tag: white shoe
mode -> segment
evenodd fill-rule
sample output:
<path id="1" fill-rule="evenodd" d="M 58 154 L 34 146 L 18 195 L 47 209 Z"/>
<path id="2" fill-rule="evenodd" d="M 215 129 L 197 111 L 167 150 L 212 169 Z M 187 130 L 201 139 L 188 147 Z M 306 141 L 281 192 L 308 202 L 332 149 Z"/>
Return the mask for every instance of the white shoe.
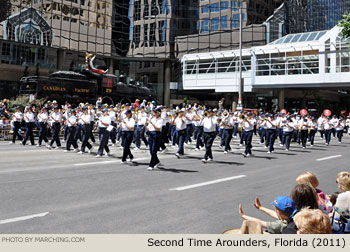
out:
<path id="1" fill-rule="evenodd" d="M 273 153 L 269 151 L 266 153 L 270 154 Z"/>
<path id="2" fill-rule="evenodd" d="M 54 149 L 60 149 L 62 147 L 58 147 L 58 146 Z"/>
<path id="3" fill-rule="evenodd" d="M 139 151 L 140 149 L 137 147 L 134 148 L 135 151 Z"/>
<path id="4" fill-rule="evenodd" d="M 240 148 L 242 145 L 243 144 L 239 144 Z"/>
<path id="5" fill-rule="evenodd" d="M 202 159 L 201 162 L 206 163 L 207 163 L 207 160 L 206 159 Z"/>
<path id="6" fill-rule="evenodd" d="M 247 157 L 248 156 L 244 153 L 242 153 L 243 157 Z"/>
<path id="7" fill-rule="evenodd" d="M 47 147 L 48 149 L 52 149 L 52 146 L 48 145 Z"/>
<path id="8" fill-rule="evenodd" d="M 178 153 L 177 153 L 174 155 L 178 158 L 180 158 L 180 154 Z"/>
<path id="9" fill-rule="evenodd" d="M 84 154 L 84 152 L 80 151 L 79 150 L 78 154 Z"/>
<path id="10" fill-rule="evenodd" d="M 91 154 L 94 148 L 92 147 L 91 147 L 88 152 L 90 154 Z"/>
<path id="11" fill-rule="evenodd" d="M 97 155 L 94 157 L 99 158 L 103 157 L 101 156 L 103 155 Z"/>
<path id="12" fill-rule="evenodd" d="M 224 147 L 220 145 L 219 144 L 219 148 L 222 149 Z"/>
<path id="13" fill-rule="evenodd" d="M 226 151 L 224 151 L 224 154 L 228 154 L 228 152 Z"/>
<path id="14" fill-rule="evenodd" d="M 69 152 L 71 151 L 69 150 L 64 150 L 64 152 L 68 153 Z"/>
<path id="15" fill-rule="evenodd" d="M 121 147 L 120 145 L 119 149 L 123 149 L 122 145 Z"/>
<path id="16" fill-rule="evenodd" d="M 285 149 L 285 151 L 289 151 L 289 149 Z"/>
<path id="17" fill-rule="evenodd" d="M 73 150 L 76 152 L 79 152 L 79 149 L 77 148 Z"/>
<path id="18" fill-rule="evenodd" d="M 314 145 L 311 145 L 312 148 Z"/>
<path id="19" fill-rule="evenodd" d="M 305 149 L 305 147 L 301 147 L 304 149 Z"/>
<path id="20" fill-rule="evenodd" d="M 283 144 L 278 145 L 281 146 L 283 146 Z"/>
<path id="21" fill-rule="evenodd" d="M 189 144 L 185 143 L 183 144 L 186 146 Z"/>
<path id="22" fill-rule="evenodd" d="M 197 148 L 195 148 L 195 151 L 199 151 L 199 149 Z"/>
<path id="23" fill-rule="evenodd" d="M 208 158 L 207 161 L 208 162 L 212 161 L 214 159 Z"/>
<path id="24" fill-rule="evenodd" d="M 200 147 L 200 150 L 205 150 L 205 147 Z"/>
<path id="25" fill-rule="evenodd" d="M 269 147 L 265 145 L 264 147 L 265 149 Z"/>
<path id="26" fill-rule="evenodd" d="M 62 141 L 63 143 L 66 142 L 64 139 Z"/>
<path id="27" fill-rule="evenodd" d="M 128 161 L 126 162 L 133 162 L 133 158 L 131 159 L 130 158 L 126 160 Z"/>
<path id="28" fill-rule="evenodd" d="M 117 145 L 115 144 L 110 145 L 113 147 L 114 147 Z"/>
<path id="29" fill-rule="evenodd" d="M 121 164 L 127 164 L 127 162 L 125 161 L 121 161 Z"/>
<path id="30" fill-rule="evenodd" d="M 340 143 L 341 145 L 341 142 L 337 142 Z"/>
<path id="31" fill-rule="evenodd" d="M 247 156 L 251 156 L 252 155 L 248 153 Z"/>
<path id="32" fill-rule="evenodd" d="M 116 144 L 117 144 L 121 141 L 119 141 L 117 139 Z"/>
<path id="33" fill-rule="evenodd" d="M 146 170 L 150 171 L 154 169 L 152 167 L 147 167 L 149 168 Z"/>
<path id="34" fill-rule="evenodd" d="M 36 147 L 40 147 L 42 145 L 37 144 Z"/>
<path id="35" fill-rule="evenodd" d="M 175 148 L 176 148 L 176 145 L 173 145 L 170 147 Z"/>
<path id="36" fill-rule="evenodd" d="M 103 155 L 107 156 L 110 156 L 110 153 L 108 152 Z"/>
<path id="37" fill-rule="evenodd" d="M 165 149 L 160 152 L 162 153 L 166 153 L 167 151 L 166 147 Z"/>

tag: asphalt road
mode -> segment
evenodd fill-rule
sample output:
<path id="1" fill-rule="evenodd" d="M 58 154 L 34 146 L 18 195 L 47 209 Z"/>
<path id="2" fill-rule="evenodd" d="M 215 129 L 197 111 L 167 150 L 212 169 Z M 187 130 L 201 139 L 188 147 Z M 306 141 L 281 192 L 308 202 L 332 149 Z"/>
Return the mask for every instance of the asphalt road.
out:
<path id="1" fill-rule="evenodd" d="M 218 148 L 218 140 L 214 146 L 214 161 L 206 164 L 199 162 L 205 151 L 194 151 L 193 145 L 186 146 L 184 158 L 178 159 L 174 156 L 176 149 L 170 148 L 166 154 L 159 154 L 161 162 L 165 164 L 164 168 L 151 171 L 147 171 L 150 156 L 146 149 L 137 152 L 133 151 L 136 160 L 134 164 L 120 164 L 122 150 L 117 147 L 111 147 L 112 157 L 95 158 L 97 146 L 95 146 L 95 155 L 70 153 L 65 153 L 61 150 L 49 150 L 43 147 L 13 145 L 0 141 L 0 233 L 13 234 L 45 234 L 54 233 L 111 234 L 130 233 L 134 234 L 163 233 L 186 233 L 211 234 L 220 233 L 227 229 L 240 227 L 242 220 L 238 213 L 238 205 L 242 202 L 244 211 L 248 214 L 267 220 L 272 220 L 254 208 L 253 204 L 256 196 L 259 196 L 263 205 L 268 206 L 277 196 L 290 194 L 297 176 L 304 171 L 313 171 L 320 181 L 320 188 L 328 195 L 338 190 L 335 181 L 338 172 L 349 169 L 350 159 L 349 155 L 350 137 L 346 134 L 341 145 L 333 138 L 330 146 L 326 146 L 318 137 L 314 147 L 308 146 L 305 150 L 293 143 L 288 153 L 277 144 L 275 153 L 267 154 L 265 148 L 257 143 L 258 139 L 254 138 L 253 157 L 244 158 L 241 154 L 244 148 L 238 146 L 238 140 L 234 139 L 231 145 L 235 152 L 224 155 L 222 150 Z M 329 157 L 325 160 L 316 160 Z"/>

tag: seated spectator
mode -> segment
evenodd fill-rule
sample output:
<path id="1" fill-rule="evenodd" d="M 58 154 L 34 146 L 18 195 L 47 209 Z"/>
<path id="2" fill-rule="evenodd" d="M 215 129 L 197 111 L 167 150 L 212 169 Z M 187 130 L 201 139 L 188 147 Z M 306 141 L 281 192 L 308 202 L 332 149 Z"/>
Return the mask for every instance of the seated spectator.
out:
<path id="1" fill-rule="evenodd" d="M 299 211 L 303 208 L 307 207 L 311 209 L 319 209 L 317 201 L 317 195 L 315 190 L 311 185 L 305 184 L 297 184 L 293 189 L 291 193 L 291 197 L 295 203 L 295 204 L 297 211 Z M 289 222 L 287 228 L 284 229 L 282 233 L 285 234 L 296 234 L 297 232 L 297 228 L 293 220 L 292 222 Z"/>
<path id="2" fill-rule="evenodd" d="M 341 193 L 339 194 L 337 199 L 336 201 L 335 208 L 339 209 L 341 211 L 350 215 L 350 173 L 348 172 L 340 172 L 337 177 L 336 181 L 338 185 L 338 187 Z M 335 216 L 335 218 L 340 218 L 340 214 L 336 211 Z"/>
<path id="3" fill-rule="evenodd" d="M 329 196 L 329 199 L 333 206 L 335 206 L 336 202 L 337 199 L 339 194 L 341 193 L 339 192 L 334 192 L 333 194 Z"/>
<path id="4" fill-rule="evenodd" d="M 319 182 L 317 178 L 314 173 L 310 172 L 304 172 L 298 176 L 296 180 L 298 184 L 308 184 L 312 186 L 316 191 L 317 195 L 317 202 L 320 210 L 324 212 L 324 213 L 328 215 L 333 212 L 333 208 L 331 202 L 326 198 L 323 192 L 323 191 L 316 187 L 320 186 L 319 185 Z"/>
<path id="5" fill-rule="evenodd" d="M 262 207 L 257 197 L 256 200 L 255 207 L 274 218 L 278 220 L 273 222 L 269 222 L 263 221 L 259 219 L 245 215 L 242 208 L 242 204 L 239 205 L 239 212 L 241 217 L 246 220 L 255 221 L 259 223 L 263 227 L 261 228 L 266 228 L 268 233 L 275 234 L 281 234 L 283 230 L 287 227 L 288 223 L 292 221 L 292 216 L 295 210 L 295 205 L 293 201 L 290 197 L 286 196 L 280 196 L 275 199 L 271 204 L 273 204 L 275 208 L 275 211 Z"/>
<path id="6" fill-rule="evenodd" d="M 332 233 L 332 229 L 329 217 L 319 209 L 309 209 L 305 208 L 300 211 L 294 216 L 294 221 L 298 229 L 297 233 L 300 234 L 330 234 Z"/>

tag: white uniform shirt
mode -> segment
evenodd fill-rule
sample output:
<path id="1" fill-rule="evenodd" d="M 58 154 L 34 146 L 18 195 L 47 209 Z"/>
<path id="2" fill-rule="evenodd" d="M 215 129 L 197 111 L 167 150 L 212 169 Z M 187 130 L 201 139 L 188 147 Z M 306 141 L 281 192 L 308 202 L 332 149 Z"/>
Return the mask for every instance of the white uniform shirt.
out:
<path id="1" fill-rule="evenodd" d="M 185 117 L 184 118 L 185 124 L 188 125 L 192 124 L 192 121 L 193 117 L 191 113 L 187 113 Z"/>
<path id="2" fill-rule="evenodd" d="M 292 132 L 294 129 L 294 125 L 296 125 L 292 122 L 288 122 L 283 124 L 282 125 L 283 132 Z"/>
<path id="3" fill-rule="evenodd" d="M 163 123 L 163 119 L 159 117 L 160 118 L 153 117 L 151 120 L 151 121 L 157 128 L 161 128 L 159 129 L 161 130 Z M 154 126 L 150 123 L 148 125 L 148 129 L 150 132 L 155 131 L 157 131 Z"/>
<path id="4" fill-rule="evenodd" d="M 254 128 L 253 120 L 252 119 L 248 119 L 250 120 L 246 121 L 243 122 L 244 130 L 247 131 L 252 131 Z M 250 122 L 248 124 L 248 121 Z M 250 126 L 249 124 L 250 123 Z"/>
<path id="5" fill-rule="evenodd" d="M 298 123 L 299 130 L 301 127 L 301 130 L 307 130 L 308 128 L 307 129 L 308 123 L 309 122 L 304 122 L 304 119 L 301 119 Z"/>
<path id="6" fill-rule="evenodd" d="M 34 122 L 35 118 L 34 119 L 34 114 L 30 111 L 31 112 L 26 112 L 24 118 L 24 119 L 26 123 L 33 122 Z"/>
<path id="7" fill-rule="evenodd" d="M 91 120 L 91 116 L 88 114 L 82 114 L 81 117 L 81 123 L 84 124 L 89 124 Z"/>
<path id="8" fill-rule="evenodd" d="M 68 127 L 70 127 L 75 126 L 75 125 L 77 121 L 77 119 L 75 115 L 72 115 L 68 117 L 67 123 Z"/>
<path id="9" fill-rule="evenodd" d="M 184 130 L 186 127 L 185 119 L 183 116 L 181 120 L 180 116 L 179 118 L 178 116 L 175 120 L 176 130 Z M 182 119 L 184 121 L 184 123 L 182 123 Z"/>
<path id="10" fill-rule="evenodd" d="M 135 125 L 135 120 L 132 118 L 125 118 L 123 122 L 121 123 L 122 129 L 122 131 L 133 131 L 133 129 Z M 126 125 L 126 124 L 130 127 L 132 127 L 132 129 L 129 129 Z"/>
<path id="11" fill-rule="evenodd" d="M 46 123 L 48 120 L 48 114 L 46 113 L 40 113 L 38 116 L 38 121 L 41 122 Z"/>
<path id="12" fill-rule="evenodd" d="M 324 124 L 324 130 L 329 130 L 333 128 L 333 126 L 331 122 L 329 120 L 328 122 L 326 121 L 325 120 L 323 126 Z"/>
<path id="13" fill-rule="evenodd" d="M 23 119 L 23 113 L 21 112 L 17 112 L 13 115 L 15 116 L 14 121 L 21 122 Z"/>
<path id="14" fill-rule="evenodd" d="M 278 123 L 277 119 L 275 120 L 270 121 L 272 122 L 268 121 L 265 121 L 264 123 L 267 129 L 276 129 L 277 123 Z"/>
<path id="15" fill-rule="evenodd" d="M 94 122 L 95 118 L 95 110 L 93 109 L 89 110 L 88 112 L 91 116 L 91 121 L 89 122 Z"/>
<path id="16" fill-rule="evenodd" d="M 61 123 L 61 120 L 62 116 L 60 112 L 55 112 L 57 113 L 53 112 L 51 115 L 52 119 L 52 123 L 56 123 L 56 119 L 58 124 L 60 121 Z"/>
<path id="17" fill-rule="evenodd" d="M 112 122 L 113 121 L 115 120 L 116 113 L 112 110 L 110 111 L 109 112 L 109 116 Z"/>
<path id="18" fill-rule="evenodd" d="M 203 126 L 204 132 L 215 132 L 216 130 L 217 121 L 216 117 L 212 116 L 214 117 L 207 117 L 203 119 Z"/>
<path id="19" fill-rule="evenodd" d="M 320 119 L 319 117 L 317 121 L 318 129 L 319 130 L 323 130 L 324 129 L 324 125 L 323 127 L 325 120 L 325 118 L 320 117 Z"/>
<path id="20" fill-rule="evenodd" d="M 146 112 L 138 112 L 138 123 L 136 124 L 143 126 L 146 124 L 148 116 Z"/>
<path id="21" fill-rule="evenodd" d="M 335 127 L 336 131 L 340 131 L 344 130 L 345 125 L 344 125 L 343 121 L 340 121 L 335 125 L 336 129 Z"/>
<path id="22" fill-rule="evenodd" d="M 98 127 L 102 128 L 106 128 L 109 127 L 103 124 L 104 123 L 105 123 L 109 125 L 110 125 L 112 121 L 110 116 L 108 115 L 102 115 L 99 119 L 98 123 Z"/>
<path id="23" fill-rule="evenodd" d="M 225 124 L 224 129 L 233 129 L 234 123 L 233 117 L 231 116 L 229 116 L 225 121 L 226 126 Z"/>

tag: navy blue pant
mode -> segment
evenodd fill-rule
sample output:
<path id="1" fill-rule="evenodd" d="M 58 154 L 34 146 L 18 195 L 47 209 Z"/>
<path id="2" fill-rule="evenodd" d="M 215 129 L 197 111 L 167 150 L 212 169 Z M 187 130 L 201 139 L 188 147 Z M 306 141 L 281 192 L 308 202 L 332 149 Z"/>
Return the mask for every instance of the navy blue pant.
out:
<path id="1" fill-rule="evenodd" d="M 32 122 L 28 122 L 30 123 L 25 123 L 26 127 L 26 133 L 24 138 L 22 142 L 23 144 L 24 145 L 25 145 L 27 140 L 28 140 L 29 137 L 30 140 L 32 145 L 34 145 L 34 138 L 33 131 L 34 123 Z"/>
<path id="2" fill-rule="evenodd" d="M 89 142 L 89 140 L 91 132 L 91 128 L 90 124 L 85 124 L 83 125 L 82 126 L 82 142 L 81 151 L 84 152 L 85 152 L 85 148 L 91 149 L 92 147 L 92 146 Z"/>
<path id="3" fill-rule="evenodd" d="M 126 161 L 127 157 L 130 157 L 128 158 L 133 159 L 133 156 L 130 150 L 130 146 L 132 142 L 133 138 L 133 131 L 123 131 L 122 142 L 124 143 L 123 147 L 123 152 L 122 161 Z"/>
<path id="4" fill-rule="evenodd" d="M 234 126 L 233 130 L 233 134 L 236 138 L 237 135 L 237 132 L 239 123 L 235 123 Z"/>
<path id="5" fill-rule="evenodd" d="M 203 126 L 200 126 L 196 127 L 197 129 L 196 147 L 198 150 L 199 148 L 204 146 L 203 139 L 203 132 L 204 134 Z"/>
<path id="6" fill-rule="evenodd" d="M 332 129 L 327 129 L 329 130 L 325 130 L 325 139 L 327 144 L 329 144 L 331 139 L 331 137 Z"/>
<path id="7" fill-rule="evenodd" d="M 193 125 L 191 124 L 187 124 L 186 127 L 186 132 L 185 143 L 187 144 L 189 141 L 191 144 L 192 140 L 191 140 Z"/>
<path id="8" fill-rule="evenodd" d="M 309 133 L 310 140 L 310 144 L 313 145 L 314 145 L 314 139 L 317 131 L 315 130 L 310 130 L 310 135 Z"/>
<path id="9" fill-rule="evenodd" d="M 289 151 L 292 136 L 293 134 L 293 132 L 283 132 L 283 144 L 285 143 L 286 150 L 287 148 Z"/>
<path id="10" fill-rule="evenodd" d="M 19 137 L 17 138 L 21 141 L 22 141 L 22 137 L 19 133 L 19 131 L 21 127 L 21 122 L 15 121 L 14 124 L 13 135 L 12 142 L 15 143 L 16 137 L 17 136 Z"/>
<path id="11" fill-rule="evenodd" d="M 141 139 L 145 144 L 147 146 L 148 146 L 148 142 L 145 136 L 145 126 L 143 125 L 138 125 L 137 127 L 136 125 L 135 134 L 135 143 L 137 148 L 140 148 L 141 146 Z"/>
<path id="12" fill-rule="evenodd" d="M 173 146 L 177 144 L 178 142 L 177 132 L 176 127 L 175 125 L 171 125 L 170 128 L 172 139 L 172 144 Z"/>
<path id="13" fill-rule="evenodd" d="M 233 129 L 224 129 L 223 132 L 223 137 L 222 137 L 224 141 L 225 151 L 227 151 L 231 150 L 230 144 L 232 137 Z"/>
<path id="14" fill-rule="evenodd" d="M 150 149 L 151 158 L 149 166 L 153 168 L 156 164 L 160 163 L 159 159 L 158 158 L 157 153 L 160 147 L 161 137 L 161 133 L 156 131 L 152 131 L 148 132 L 148 141 Z"/>
<path id="15" fill-rule="evenodd" d="M 66 146 L 66 150 L 70 150 L 70 147 L 73 146 L 75 150 L 76 148 L 77 150 L 78 146 L 75 138 L 76 128 L 75 126 L 70 126 L 72 127 L 67 127 L 67 137 Z"/>
<path id="16" fill-rule="evenodd" d="M 78 140 L 82 141 L 82 125 L 78 125 L 77 124 L 75 133 L 74 138 L 77 143 Z"/>
<path id="17" fill-rule="evenodd" d="M 266 132 L 266 142 L 268 143 L 267 145 L 269 148 L 269 152 L 275 151 L 274 150 L 274 145 L 276 137 L 276 129 L 267 129 Z"/>
<path id="18" fill-rule="evenodd" d="M 184 145 L 186 133 L 186 129 L 182 130 L 177 130 L 178 145 L 178 149 L 177 153 L 183 155 L 184 155 Z"/>
<path id="19" fill-rule="evenodd" d="M 251 150 L 252 146 L 252 143 L 253 131 L 245 131 L 243 132 L 243 136 L 245 143 L 245 152 L 246 156 L 248 154 L 252 154 Z"/>
<path id="20" fill-rule="evenodd" d="M 90 124 L 91 127 L 90 138 L 93 143 L 95 142 L 95 139 L 93 133 L 93 129 L 95 122 L 93 121 L 91 121 Z"/>
<path id="21" fill-rule="evenodd" d="M 213 159 L 212 150 L 211 148 L 216 136 L 216 132 L 204 132 L 204 140 L 206 151 L 204 157 L 205 160 L 208 160 L 208 158 Z"/>
<path id="22" fill-rule="evenodd" d="M 39 122 L 41 123 L 38 125 L 40 125 L 39 140 L 38 144 L 41 145 L 42 143 L 42 141 L 43 139 L 46 144 L 48 142 L 47 135 L 47 124 L 43 122 Z"/>
<path id="23" fill-rule="evenodd" d="M 57 146 L 58 147 L 62 146 L 61 145 L 60 141 L 59 136 L 61 125 L 59 122 L 57 123 L 53 123 L 52 128 L 53 128 L 53 132 L 50 144 L 51 147 L 55 141 Z"/>
<path id="24" fill-rule="evenodd" d="M 307 130 L 302 130 L 300 133 L 300 139 L 303 147 L 307 147 L 306 146 L 308 135 L 308 130 L 306 129 Z"/>
<path id="25" fill-rule="evenodd" d="M 337 137 L 339 142 L 343 141 L 342 140 L 343 134 L 343 130 L 336 130 Z"/>
<path id="26" fill-rule="evenodd" d="M 162 150 L 166 149 L 165 143 L 169 142 L 168 141 L 167 136 L 167 126 L 165 125 L 166 126 L 162 126 L 161 131 L 161 140 L 160 147 Z"/>
<path id="27" fill-rule="evenodd" d="M 110 136 L 110 132 L 105 128 L 104 127 L 100 127 L 99 130 L 100 135 L 101 133 L 99 148 L 97 154 L 99 155 L 103 155 L 103 150 L 105 150 L 108 154 L 110 151 L 108 145 L 108 141 Z"/>

